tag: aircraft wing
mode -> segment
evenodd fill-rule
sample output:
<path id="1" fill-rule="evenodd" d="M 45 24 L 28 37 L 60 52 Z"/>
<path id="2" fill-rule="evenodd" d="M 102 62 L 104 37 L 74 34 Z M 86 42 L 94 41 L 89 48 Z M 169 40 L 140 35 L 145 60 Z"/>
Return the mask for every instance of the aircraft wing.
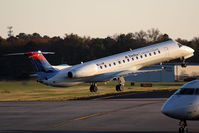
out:
<path id="1" fill-rule="evenodd" d="M 164 69 L 153 69 L 149 70 L 123 70 L 115 72 L 106 73 L 93 76 L 92 79 L 93 80 L 97 82 L 100 82 L 112 80 L 112 79 L 120 77 L 125 77 L 131 75 L 135 76 L 139 74 L 149 72 L 154 72 L 161 71 Z"/>

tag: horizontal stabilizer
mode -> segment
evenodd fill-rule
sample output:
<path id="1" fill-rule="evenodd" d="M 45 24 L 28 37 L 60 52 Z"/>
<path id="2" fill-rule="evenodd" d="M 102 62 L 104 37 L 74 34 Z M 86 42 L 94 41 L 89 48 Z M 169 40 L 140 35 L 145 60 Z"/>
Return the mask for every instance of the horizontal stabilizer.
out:
<path id="1" fill-rule="evenodd" d="M 3 55 L 5 56 L 9 56 L 22 55 L 36 54 L 55 54 L 55 52 L 45 52 L 39 51 L 35 51 L 33 52 L 19 53 L 13 53 Z"/>

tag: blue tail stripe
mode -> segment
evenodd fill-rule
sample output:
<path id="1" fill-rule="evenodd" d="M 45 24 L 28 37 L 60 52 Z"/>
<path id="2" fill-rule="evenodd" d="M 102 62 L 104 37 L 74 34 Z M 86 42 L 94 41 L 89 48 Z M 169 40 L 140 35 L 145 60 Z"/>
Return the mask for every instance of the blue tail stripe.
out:
<path id="1" fill-rule="evenodd" d="M 38 71 L 39 73 L 39 70 L 34 60 L 31 60 L 32 65 L 33 63 L 33 67 L 37 73 Z"/>
<path id="2" fill-rule="evenodd" d="M 38 77 L 40 80 L 47 79 L 48 79 L 54 76 L 59 71 L 55 69 L 46 61 L 44 61 L 33 59 L 31 61 L 33 65 L 34 70 L 35 70 L 38 75 Z"/>
<path id="3" fill-rule="evenodd" d="M 40 62 L 40 60 L 32 60 L 32 63 L 34 68 L 36 72 L 42 72 L 55 71 L 55 69 L 50 65 L 48 64 L 50 63 L 44 62 Z"/>

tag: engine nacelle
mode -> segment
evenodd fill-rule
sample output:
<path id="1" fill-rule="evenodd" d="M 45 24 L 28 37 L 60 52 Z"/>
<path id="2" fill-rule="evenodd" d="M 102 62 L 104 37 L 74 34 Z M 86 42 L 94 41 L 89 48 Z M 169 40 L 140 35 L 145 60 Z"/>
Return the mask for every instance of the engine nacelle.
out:
<path id="1" fill-rule="evenodd" d="M 91 64 L 93 65 L 86 65 L 82 67 L 74 69 L 72 69 L 72 70 L 68 72 L 67 77 L 70 78 L 79 78 L 92 76 L 96 74 L 97 72 L 97 68 L 96 64 Z"/>
<path id="2" fill-rule="evenodd" d="M 73 78 L 73 74 L 74 76 L 73 72 L 69 71 L 68 74 L 67 78 L 68 77 L 69 78 Z"/>

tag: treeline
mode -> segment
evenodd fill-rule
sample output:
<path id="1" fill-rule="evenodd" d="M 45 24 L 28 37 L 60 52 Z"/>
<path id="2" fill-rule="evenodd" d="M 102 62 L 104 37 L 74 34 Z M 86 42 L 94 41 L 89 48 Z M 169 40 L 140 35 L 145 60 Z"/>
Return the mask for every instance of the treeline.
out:
<path id="1" fill-rule="evenodd" d="M 67 34 L 62 38 L 58 36 L 52 37 L 46 36 L 42 36 L 37 33 L 30 34 L 20 33 L 16 36 L 12 36 L 6 39 L 0 37 L 0 79 L 14 79 L 27 78 L 29 74 L 33 73 L 33 68 L 32 70 L 31 64 L 27 58 L 23 56 L 4 56 L 5 54 L 12 53 L 28 52 L 37 50 L 46 51 L 51 51 L 55 52 L 55 55 L 44 55 L 52 65 L 64 64 L 68 64 L 72 65 L 106 56 L 110 55 L 129 50 L 130 49 L 134 49 L 145 46 L 160 42 L 166 41 L 171 39 L 167 34 L 163 34 L 157 29 L 152 28 L 152 29 L 145 31 L 141 31 L 133 33 L 115 35 L 104 38 L 99 38 L 81 37 L 75 34 Z M 196 50 L 195 56 L 188 61 L 198 63 L 199 61 L 199 57 L 198 53 L 199 45 L 199 37 L 196 37 L 189 41 L 184 39 L 177 39 L 176 41 L 193 48 Z"/>

